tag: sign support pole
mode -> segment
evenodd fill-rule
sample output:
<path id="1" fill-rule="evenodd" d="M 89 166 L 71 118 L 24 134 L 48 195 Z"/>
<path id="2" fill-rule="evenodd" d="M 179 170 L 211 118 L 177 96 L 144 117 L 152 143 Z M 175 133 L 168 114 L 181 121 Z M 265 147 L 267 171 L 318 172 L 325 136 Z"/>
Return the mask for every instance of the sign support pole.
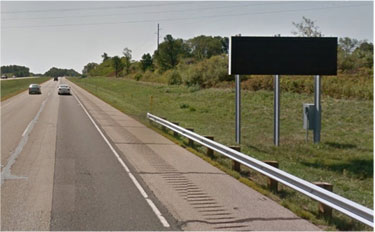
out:
<path id="1" fill-rule="evenodd" d="M 319 143 L 320 141 L 321 121 L 321 77 L 320 75 L 315 75 L 314 77 L 315 81 L 314 100 L 315 111 L 314 124 L 314 143 Z"/>
<path id="2" fill-rule="evenodd" d="M 274 80 L 274 144 L 275 146 L 279 146 L 279 140 L 280 122 L 280 77 L 279 75 L 275 75 Z"/>
<path id="3" fill-rule="evenodd" d="M 235 75 L 236 93 L 235 112 L 236 110 L 235 121 L 235 139 L 237 144 L 240 144 L 241 136 L 241 90 L 240 75 Z"/>

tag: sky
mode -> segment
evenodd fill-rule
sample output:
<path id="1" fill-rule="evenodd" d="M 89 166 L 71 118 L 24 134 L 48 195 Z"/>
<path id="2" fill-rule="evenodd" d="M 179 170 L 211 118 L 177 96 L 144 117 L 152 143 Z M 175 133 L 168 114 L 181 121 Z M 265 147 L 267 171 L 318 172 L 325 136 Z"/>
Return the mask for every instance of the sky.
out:
<path id="1" fill-rule="evenodd" d="M 80 2 L 69 1 L 61 2 L 7 2 L 1 1 L 1 65 L 10 65 L 14 64 L 29 67 L 32 73 L 44 73 L 52 67 L 73 69 L 81 73 L 84 66 L 90 62 L 100 63 L 102 59 L 101 55 L 105 52 L 110 56 L 122 56 L 122 52 L 125 47 L 132 49 L 133 60 L 140 60 L 143 54 L 148 53 L 153 54 L 157 46 L 157 24 L 160 23 L 160 43 L 166 35 L 170 34 L 175 38 L 189 39 L 200 35 L 229 37 L 238 34 L 245 36 L 273 36 L 277 34 L 284 36 L 291 36 L 294 29 L 293 22 L 301 22 L 303 16 L 313 20 L 324 36 L 347 37 L 373 42 L 373 13 L 374 7 L 372 1 L 223 1 L 159 1 L 137 2 L 133 1 L 97 2 L 86 1 Z"/>

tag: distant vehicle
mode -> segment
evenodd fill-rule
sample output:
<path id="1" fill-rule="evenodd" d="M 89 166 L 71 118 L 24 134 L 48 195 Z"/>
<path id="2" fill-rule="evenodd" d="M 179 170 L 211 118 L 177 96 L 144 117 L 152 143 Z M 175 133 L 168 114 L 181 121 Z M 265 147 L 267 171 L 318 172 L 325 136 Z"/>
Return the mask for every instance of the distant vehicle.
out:
<path id="1" fill-rule="evenodd" d="M 67 94 L 69 95 L 71 94 L 70 89 L 70 87 L 66 84 L 60 84 L 58 87 L 58 93 L 59 95 L 63 94 Z"/>
<path id="2" fill-rule="evenodd" d="M 5 75 L 2 75 L 1 78 L 2 79 L 6 79 L 9 78 Z"/>
<path id="3" fill-rule="evenodd" d="M 41 94 L 41 86 L 37 84 L 30 84 L 29 89 L 29 94 L 34 94 L 32 93 Z"/>
<path id="4" fill-rule="evenodd" d="M 54 77 L 54 81 L 58 81 L 58 77 Z"/>

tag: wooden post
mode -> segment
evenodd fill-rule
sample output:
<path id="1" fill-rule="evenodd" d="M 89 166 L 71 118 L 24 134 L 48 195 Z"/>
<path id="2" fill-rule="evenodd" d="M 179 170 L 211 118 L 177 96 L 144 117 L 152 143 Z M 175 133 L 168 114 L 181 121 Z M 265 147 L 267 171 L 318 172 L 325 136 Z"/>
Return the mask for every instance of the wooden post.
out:
<path id="1" fill-rule="evenodd" d="M 194 141 L 189 138 L 188 140 L 188 144 L 190 147 L 194 147 Z M 194 129 L 192 128 L 185 128 L 188 130 L 194 132 Z"/>
<path id="2" fill-rule="evenodd" d="M 207 149 L 207 153 L 206 151 L 207 156 L 211 157 L 209 158 L 214 158 L 214 153 L 212 149 L 208 148 Z M 206 138 L 212 140 L 214 140 L 214 136 L 208 136 L 210 135 L 206 136 L 203 136 Z"/>
<path id="3" fill-rule="evenodd" d="M 332 217 L 332 208 L 324 204 L 320 203 L 319 202 L 318 209 L 319 215 L 324 217 L 325 219 L 330 220 Z M 320 187 L 332 192 L 333 190 L 333 185 L 329 183 L 325 182 L 314 182 L 312 183 Z"/>
<path id="4" fill-rule="evenodd" d="M 232 162 L 232 170 L 239 172 L 241 171 L 240 164 L 240 163 L 234 160 Z M 240 152 L 241 149 L 240 146 L 230 146 L 230 148 Z"/>
<path id="5" fill-rule="evenodd" d="M 270 178 L 268 178 L 268 182 L 267 184 L 269 189 L 274 192 L 278 192 L 278 183 L 277 181 Z M 265 163 L 272 166 L 276 168 L 279 168 L 279 163 L 277 161 L 273 161 L 267 160 L 263 162 Z"/>
<path id="6" fill-rule="evenodd" d="M 173 133 L 174 137 L 178 137 L 179 134 L 178 133 L 174 131 Z M 173 124 L 178 125 L 180 124 L 177 122 L 172 122 Z"/>
<path id="7" fill-rule="evenodd" d="M 166 130 L 166 127 L 162 125 L 162 129 L 165 133 Z M 167 118 L 163 117 L 161 117 L 162 119 L 167 120 Z"/>

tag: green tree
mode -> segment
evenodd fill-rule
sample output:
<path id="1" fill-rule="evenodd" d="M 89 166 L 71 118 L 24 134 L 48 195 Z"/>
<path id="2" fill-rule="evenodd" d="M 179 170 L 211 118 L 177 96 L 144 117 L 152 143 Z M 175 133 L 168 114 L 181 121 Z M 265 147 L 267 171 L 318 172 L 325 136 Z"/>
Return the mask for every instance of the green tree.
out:
<path id="1" fill-rule="evenodd" d="M 115 71 L 115 75 L 117 78 L 120 71 L 121 73 L 121 69 L 122 71 L 124 65 L 121 61 L 121 60 L 118 56 L 114 56 L 112 59 L 112 65 Z"/>
<path id="2" fill-rule="evenodd" d="M 223 37 L 225 38 L 221 38 L 222 48 L 222 53 L 227 54 L 228 54 L 229 48 L 229 38 L 227 37 Z"/>
<path id="3" fill-rule="evenodd" d="M 82 74 L 85 75 L 89 75 L 90 71 L 96 68 L 98 65 L 97 63 L 91 62 L 92 63 L 87 63 L 89 64 L 85 65 L 82 71 Z"/>
<path id="4" fill-rule="evenodd" d="M 65 76 L 80 76 L 80 74 L 74 70 L 72 69 L 64 69 L 53 67 L 50 69 L 45 73 L 44 72 L 44 76 L 56 77 Z"/>
<path id="5" fill-rule="evenodd" d="M 338 50 L 338 69 L 345 72 L 356 72 L 360 70 L 373 70 L 373 44 L 366 41 L 361 41 L 351 38 L 345 37 L 339 39 Z"/>
<path id="6" fill-rule="evenodd" d="M 143 55 L 141 60 L 140 62 L 141 68 L 143 71 L 144 73 L 147 69 L 151 69 L 153 64 L 153 61 L 151 55 L 148 53 Z"/>
<path id="7" fill-rule="evenodd" d="M 129 74 L 129 70 L 131 65 L 132 53 L 131 55 L 132 51 L 131 49 L 130 51 L 130 49 L 126 47 L 126 48 L 123 49 L 123 54 L 125 58 L 125 64 L 124 64 L 125 66 L 126 74 Z"/>
<path id="8" fill-rule="evenodd" d="M 10 66 L 1 66 L 1 68 L 0 70 L 2 75 L 11 76 L 21 77 L 25 77 L 30 76 L 29 68 L 24 66 L 12 65 L 8 65 Z"/>
<path id="9" fill-rule="evenodd" d="M 110 58 L 107 54 L 108 53 L 103 53 L 103 55 L 101 57 L 103 58 L 103 62 Z"/>
<path id="10" fill-rule="evenodd" d="M 297 36 L 304 37 L 321 37 L 324 35 L 319 31 L 319 27 L 314 24 L 316 23 L 312 20 L 303 16 L 302 19 L 302 21 L 298 23 L 294 22 L 291 23 L 295 26 L 296 31 L 292 31 L 292 34 Z"/>
<path id="11" fill-rule="evenodd" d="M 222 53 L 227 49 L 223 46 L 225 46 L 225 42 L 222 37 L 216 36 L 217 37 L 207 36 L 201 35 L 187 41 L 188 44 L 190 48 L 192 56 L 198 60 L 201 60 L 209 58 L 212 56 L 221 54 Z"/>
<path id="12" fill-rule="evenodd" d="M 343 37 L 345 38 L 339 38 L 339 46 L 347 55 L 351 54 L 354 50 L 359 44 L 360 42 L 356 39 L 352 39 L 348 37 Z"/>
<path id="13" fill-rule="evenodd" d="M 166 35 L 163 42 L 160 44 L 158 49 L 154 54 L 154 59 L 159 67 L 163 71 L 174 68 L 178 63 L 180 59 L 184 57 L 189 56 L 189 49 L 182 39 L 175 39 L 170 35 Z"/>
<path id="14" fill-rule="evenodd" d="M 358 47 L 352 53 L 355 58 L 356 61 L 357 59 L 357 68 L 362 68 L 373 69 L 373 53 L 374 49 L 373 44 L 366 41 L 362 41 Z"/>

